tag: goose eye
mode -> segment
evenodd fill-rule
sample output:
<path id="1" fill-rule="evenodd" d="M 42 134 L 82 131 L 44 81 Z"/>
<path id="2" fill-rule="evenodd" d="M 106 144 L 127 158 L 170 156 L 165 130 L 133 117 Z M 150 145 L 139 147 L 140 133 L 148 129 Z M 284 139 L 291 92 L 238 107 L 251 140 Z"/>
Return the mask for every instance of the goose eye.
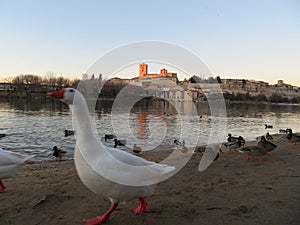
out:
<path id="1" fill-rule="evenodd" d="M 70 92 L 74 92 L 74 90 L 72 89 L 70 89 Z"/>

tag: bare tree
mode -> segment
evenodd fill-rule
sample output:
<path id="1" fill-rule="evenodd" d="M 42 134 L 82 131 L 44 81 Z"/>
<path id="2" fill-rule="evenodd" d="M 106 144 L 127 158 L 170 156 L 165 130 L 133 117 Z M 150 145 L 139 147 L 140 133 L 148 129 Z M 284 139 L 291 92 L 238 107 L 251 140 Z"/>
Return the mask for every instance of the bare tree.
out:
<path id="1" fill-rule="evenodd" d="M 86 74 L 82 74 L 82 80 L 88 80 L 88 76 L 89 78 L 88 74 L 84 73 Z"/>
<path id="2" fill-rule="evenodd" d="M 22 75 L 19 75 L 17 76 L 12 79 L 12 83 L 15 84 L 22 84 L 23 82 L 21 76 Z"/>
<path id="3" fill-rule="evenodd" d="M 44 78 L 44 81 L 45 85 L 52 86 L 52 87 L 56 86 L 56 74 L 53 72 L 47 72 Z"/>
<path id="4" fill-rule="evenodd" d="M 36 75 L 32 75 L 28 74 L 29 75 L 24 75 L 23 78 L 23 83 L 31 85 L 41 85 L 42 81 L 41 77 L 40 77 Z"/>

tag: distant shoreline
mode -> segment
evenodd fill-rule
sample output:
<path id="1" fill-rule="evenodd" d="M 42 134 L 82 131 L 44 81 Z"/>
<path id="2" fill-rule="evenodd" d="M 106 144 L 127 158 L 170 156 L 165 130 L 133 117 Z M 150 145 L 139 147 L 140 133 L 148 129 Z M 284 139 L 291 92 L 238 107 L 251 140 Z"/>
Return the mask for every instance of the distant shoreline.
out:
<path id="1" fill-rule="evenodd" d="M 260 102 L 283 103 L 287 103 L 300 104 L 300 98 L 299 94 L 289 95 L 285 93 L 277 92 L 270 93 L 262 92 L 245 91 L 244 89 L 239 89 L 229 90 L 223 86 L 222 91 L 224 99 L 228 102 Z M 0 85 L 0 100 L 3 98 L 16 99 L 14 98 L 27 99 L 48 99 L 47 93 L 53 91 L 58 90 L 66 86 L 37 85 L 25 84 L 4 84 Z M 105 100 L 114 100 L 120 92 L 127 84 L 120 82 L 122 83 L 106 82 L 101 90 L 101 94 L 99 94 L 99 98 Z M 193 101 L 207 101 L 207 97 L 206 94 L 210 94 L 210 92 L 206 93 L 204 89 L 197 94 L 197 97 L 193 97 Z M 178 98 L 170 99 L 176 101 Z M 181 103 L 185 100 L 180 99 Z M 76 87 L 75 83 L 72 87 Z"/>
<path id="2" fill-rule="evenodd" d="M 31 93 L 8 94 L 3 94 L 2 90 L 1 92 L 0 90 L 0 102 L 6 102 L 10 100 L 31 100 L 29 99 L 38 100 L 36 99 L 48 101 L 47 100 L 47 98 L 50 102 L 52 100 L 48 98 L 47 92 Z M 224 99 L 227 104 L 235 103 L 256 104 L 264 104 L 283 105 L 300 105 L 300 102 L 274 102 L 268 101 L 248 100 L 234 100 L 226 99 L 227 98 Z M 99 96 L 97 101 L 114 101 L 116 97 L 108 96 Z M 149 101 L 160 101 L 157 99 L 152 99 Z M 197 101 L 200 102 L 207 102 L 207 100 L 200 100 L 202 101 Z M 163 99 L 160 100 L 163 101 Z M 145 100 L 147 99 L 142 99 Z M 185 101 L 180 101 L 183 102 Z"/>

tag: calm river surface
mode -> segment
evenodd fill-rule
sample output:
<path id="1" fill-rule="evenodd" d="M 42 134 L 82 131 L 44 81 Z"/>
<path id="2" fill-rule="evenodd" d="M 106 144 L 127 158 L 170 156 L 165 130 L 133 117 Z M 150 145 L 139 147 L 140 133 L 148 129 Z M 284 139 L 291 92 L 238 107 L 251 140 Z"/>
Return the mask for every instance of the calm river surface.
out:
<path id="1" fill-rule="evenodd" d="M 99 104 L 93 115 L 99 137 L 105 144 L 112 146 L 112 141 L 104 142 L 104 134 L 116 134 L 118 139 L 126 139 L 124 150 L 132 148 L 133 144 L 137 144 L 147 151 L 159 146 L 172 147 L 175 139 L 185 140 L 187 146 L 204 145 L 209 139 L 213 142 L 225 141 L 228 133 L 235 135 L 241 135 L 247 140 L 252 140 L 267 132 L 278 133 L 279 129 L 291 128 L 296 132 L 300 132 L 300 105 L 261 104 L 253 103 L 231 103 L 226 105 L 226 114 L 212 117 L 208 103 L 177 103 L 171 104 L 160 101 L 146 101 L 138 102 L 128 113 L 125 109 L 111 110 L 114 101 L 102 100 Z M 43 103 L 20 100 L 0 102 L 0 133 L 7 135 L 0 139 L 0 147 L 7 150 L 36 155 L 35 160 L 53 160 L 52 149 L 55 145 L 62 149 L 67 151 L 66 158 L 72 158 L 75 144 L 75 136 L 64 137 L 64 130 L 73 130 L 71 112 L 67 106 L 58 102 L 50 101 Z M 199 115 L 190 115 L 191 107 L 196 107 Z M 221 140 L 214 139 L 214 133 L 224 134 Z M 273 129 L 265 130 L 265 124 L 273 125 Z"/>

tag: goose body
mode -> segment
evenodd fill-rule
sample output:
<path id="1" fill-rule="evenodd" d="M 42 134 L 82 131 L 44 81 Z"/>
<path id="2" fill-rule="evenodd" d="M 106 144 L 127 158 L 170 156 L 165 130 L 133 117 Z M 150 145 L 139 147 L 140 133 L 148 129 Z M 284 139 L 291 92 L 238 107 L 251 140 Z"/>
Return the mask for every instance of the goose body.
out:
<path id="1" fill-rule="evenodd" d="M 28 160 L 34 156 L 29 156 L 17 153 L 16 153 L 10 151 L 4 150 L 0 148 L 0 192 L 3 192 L 5 188 L 2 182 L 2 180 L 10 177 L 15 175 L 18 169 Z"/>
<path id="2" fill-rule="evenodd" d="M 79 176 L 83 183 L 92 191 L 98 195 L 102 195 L 111 200 L 111 208 L 103 215 L 85 221 L 87 225 L 100 224 L 107 222 L 112 211 L 117 207 L 119 203 L 125 203 L 137 198 L 139 202 L 138 206 L 132 210 L 137 214 L 148 210 L 148 206 L 144 197 L 150 196 L 154 191 L 157 183 L 163 177 L 173 173 L 175 169 L 175 167 L 148 161 L 142 158 L 116 148 L 107 147 L 102 144 L 95 135 L 94 128 L 91 122 L 87 105 L 83 95 L 75 89 L 70 88 L 66 88 L 60 91 L 50 93 L 49 95 L 63 101 L 71 106 L 76 136 L 76 141 L 74 162 Z M 149 182 L 149 171 L 153 178 L 156 182 Z"/>
<path id="3" fill-rule="evenodd" d="M 124 185 L 118 183 L 110 180 L 102 176 L 96 171 L 92 169 L 87 161 L 85 160 L 83 155 L 76 144 L 75 151 L 75 165 L 79 176 L 84 184 L 92 191 L 96 194 L 105 196 L 110 199 L 111 203 L 125 203 L 139 197 L 148 197 L 153 193 L 155 189 L 155 185 L 138 186 L 134 186 Z M 132 164 L 136 163 L 137 168 L 139 166 L 150 165 L 148 161 L 136 159 L 136 161 L 130 157 L 135 155 L 127 154 L 121 155 L 118 149 L 107 147 L 107 149 L 112 156 L 123 161 L 123 162 Z M 98 159 L 98 165 L 103 165 L 114 164 L 114 160 L 108 161 Z M 106 169 L 112 169 L 112 165 L 111 167 Z M 122 174 L 122 170 L 118 172 Z M 127 152 L 122 151 L 126 154 Z"/>

